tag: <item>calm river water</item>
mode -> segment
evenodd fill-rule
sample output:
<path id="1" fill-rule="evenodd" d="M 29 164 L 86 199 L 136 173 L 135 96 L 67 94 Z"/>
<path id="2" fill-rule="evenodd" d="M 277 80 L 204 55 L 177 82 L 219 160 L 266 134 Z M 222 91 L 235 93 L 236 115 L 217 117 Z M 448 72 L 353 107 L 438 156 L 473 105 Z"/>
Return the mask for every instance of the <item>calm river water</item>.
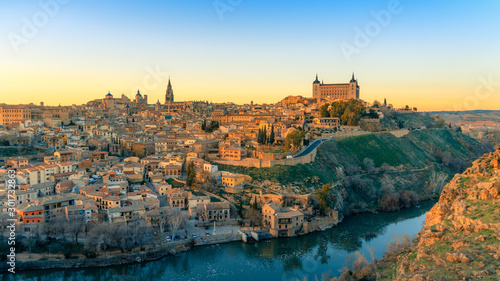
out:
<path id="1" fill-rule="evenodd" d="M 435 201 L 422 202 L 420 207 L 415 207 L 398 212 L 373 214 L 363 214 L 347 218 L 338 227 L 322 232 L 314 233 L 299 237 L 283 239 L 275 239 L 253 244 L 246 244 L 239 242 L 195 248 L 176 257 L 169 257 L 156 261 L 107 268 L 21 272 L 15 276 L 3 275 L 2 280 L 56 281 L 63 280 L 170 280 L 174 281 L 199 280 L 245 281 L 254 280 L 301 280 L 305 277 L 309 280 L 321 279 L 321 273 L 330 272 L 332 276 L 338 276 L 347 256 L 358 251 L 364 254 L 370 261 L 368 248 L 372 248 L 377 258 L 382 257 L 387 243 L 393 241 L 393 234 L 400 235 L 404 233 L 413 235 L 419 232 L 425 220 L 425 214 L 433 205 Z"/>

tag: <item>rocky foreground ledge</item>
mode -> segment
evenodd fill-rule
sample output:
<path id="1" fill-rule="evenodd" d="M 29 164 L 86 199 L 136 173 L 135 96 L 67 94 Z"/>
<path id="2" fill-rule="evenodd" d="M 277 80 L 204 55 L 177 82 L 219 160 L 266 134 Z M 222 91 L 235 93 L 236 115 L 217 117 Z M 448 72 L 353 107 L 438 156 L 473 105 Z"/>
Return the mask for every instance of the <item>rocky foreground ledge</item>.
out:
<path id="1" fill-rule="evenodd" d="M 390 266 L 394 272 L 390 279 L 419 281 L 430 280 L 500 280 L 500 149 L 478 159 L 461 175 L 457 174 L 443 189 L 439 201 L 427 214 L 425 225 L 417 237 L 411 250 L 398 257 L 396 262 Z"/>

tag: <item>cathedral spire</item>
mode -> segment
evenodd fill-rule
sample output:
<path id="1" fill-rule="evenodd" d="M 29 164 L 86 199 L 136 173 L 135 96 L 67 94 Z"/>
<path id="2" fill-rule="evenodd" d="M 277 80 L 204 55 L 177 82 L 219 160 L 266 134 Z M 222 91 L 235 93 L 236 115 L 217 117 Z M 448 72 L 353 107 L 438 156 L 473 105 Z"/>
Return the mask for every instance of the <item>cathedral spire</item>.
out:
<path id="1" fill-rule="evenodd" d="M 170 77 L 169 76 L 168 84 L 165 97 L 165 104 L 169 103 L 174 101 L 174 98 L 173 91 L 170 79 Z"/>

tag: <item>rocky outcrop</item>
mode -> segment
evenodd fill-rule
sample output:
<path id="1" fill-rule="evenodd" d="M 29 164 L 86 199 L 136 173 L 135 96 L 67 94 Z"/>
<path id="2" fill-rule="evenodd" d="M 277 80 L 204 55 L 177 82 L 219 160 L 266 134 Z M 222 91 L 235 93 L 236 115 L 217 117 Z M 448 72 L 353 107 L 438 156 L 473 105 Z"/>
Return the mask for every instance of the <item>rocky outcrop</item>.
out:
<path id="1" fill-rule="evenodd" d="M 443 190 L 438 203 L 428 212 L 425 225 L 415 240 L 412 249 L 399 257 L 396 266 L 396 275 L 390 278 L 398 280 L 500 280 L 500 172 L 499 168 L 500 156 L 500 150 L 482 156 L 469 168 L 461 175 L 457 174 Z"/>

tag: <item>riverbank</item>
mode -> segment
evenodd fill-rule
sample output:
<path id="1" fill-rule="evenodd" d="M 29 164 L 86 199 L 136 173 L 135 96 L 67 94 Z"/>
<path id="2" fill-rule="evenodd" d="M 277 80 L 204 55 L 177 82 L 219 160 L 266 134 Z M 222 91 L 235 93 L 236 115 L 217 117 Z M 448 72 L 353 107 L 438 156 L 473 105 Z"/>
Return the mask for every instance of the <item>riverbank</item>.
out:
<path id="1" fill-rule="evenodd" d="M 178 253 L 190 250 L 193 246 L 193 241 L 187 241 L 182 243 L 181 243 L 157 250 L 135 253 L 124 254 L 104 257 L 90 258 L 65 259 L 45 260 L 21 261 L 17 260 L 15 268 L 16 272 L 31 270 L 62 269 L 94 268 L 121 265 L 133 263 L 138 263 L 158 260 L 165 257 L 177 255 Z M 6 272 L 9 267 L 6 263 L 2 263 L 0 267 L 0 272 Z"/>
<path id="2" fill-rule="evenodd" d="M 16 260 L 16 272 L 22 271 L 33 270 L 62 269 L 96 268 L 146 262 L 158 260 L 170 256 L 175 256 L 180 253 L 188 251 L 194 247 L 203 246 L 241 241 L 241 235 L 237 234 L 226 234 L 221 235 L 171 242 L 166 243 L 161 249 L 134 253 L 122 254 L 118 251 L 107 253 L 108 256 L 92 258 L 83 258 L 65 259 L 61 256 L 56 256 L 51 260 L 44 259 L 24 261 Z M 10 267 L 7 263 L 0 263 L 0 272 L 6 272 Z M 24 254 L 19 255 L 23 256 Z"/>
<path id="3" fill-rule="evenodd" d="M 368 257 L 370 254 L 369 250 L 373 251 L 376 259 L 382 258 L 387 244 L 394 240 L 394 235 L 407 234 L 411 236 L 417 234 L 425 220 L 425 215 L 435 202 L 421 202 L 420 207 L 414 207 L 395 212 L 366 213 L 349 217 L 332 229 L 284 239 L 272 239 L 249 244 L 245 243 L 226 243 L 192 248 L 186 252 L 182 252 L 152 261 L 94 268 L 77 268 L 22 271 L 15 275 L 1 274 L 6 280 L 27 281 L 101 280 L 114 281 L 133 281 L 153 279 L 175 281 L 195 280 L 218 281 L 291 280 L 310 280 L 321 279 L 322 274 L 330 271 L 330 277 L 337 276 L 339 271 L 345 266 L 346 259 L 353 256 L 358 252 Z"/>
<path id="4" fill-rule="evenodd" d="M 16 261 L 16 271 L 32 271 L 30 270 L 64 269 L 100 268 L 154 261 L 170 256 L 175 256 L 179 254 L 190 250 L 196 247 L 222 244 L 241 241 L 241 234 L 234 233 L 220 236 L 215 236 L 192 239 L 176 242 L 170 242 L 163 246 L 162 249 L 136 253 L 126 254 L 121 254 L 105 257 L 70 259 L 48 260 L 24 261 Z M 311 235 L 314 233 L 323 232 L 342 224 L 340 219 L 337 223 L 333 223 L 329 220 L 317 218 L 317 227 L 307 233 L 298 233 L 302 237 Z M 6 263 L 0 264 L 0 272 L 6 272 L 8 268 Z M 367 211 L 366 214 L 374 212 L 372 211 Z M 344 220 L 351 218 L 345 216 Z M 272 239 L 275 240 L 287 240 L 285 239 Z"/>

